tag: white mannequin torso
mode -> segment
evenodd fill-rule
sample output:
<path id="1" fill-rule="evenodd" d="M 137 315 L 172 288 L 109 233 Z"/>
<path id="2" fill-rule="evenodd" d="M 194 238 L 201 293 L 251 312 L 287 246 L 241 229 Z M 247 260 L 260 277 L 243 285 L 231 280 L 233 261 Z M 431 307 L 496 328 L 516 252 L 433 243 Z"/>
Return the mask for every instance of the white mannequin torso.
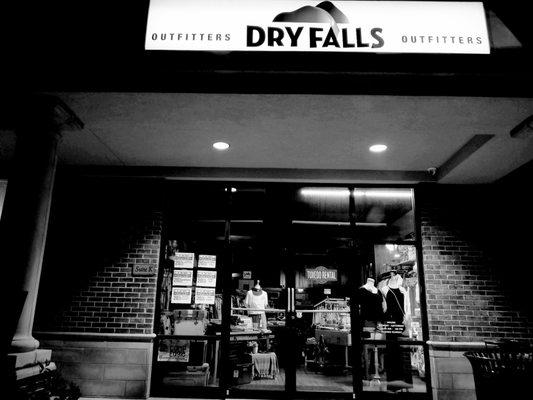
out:
<path id="1" fill-rule="evenodd" d="M 245 304 L 247 308 L 258 309 L 263 309 L 267 308 L 268 304 L 268 297 L 266 292 L 262 290 L 260 294 L 255 294 L 251 289 L 247 293 L 245 300 Z M 249 311 L 249 315 L 264 313 L 261 311 Z"/>

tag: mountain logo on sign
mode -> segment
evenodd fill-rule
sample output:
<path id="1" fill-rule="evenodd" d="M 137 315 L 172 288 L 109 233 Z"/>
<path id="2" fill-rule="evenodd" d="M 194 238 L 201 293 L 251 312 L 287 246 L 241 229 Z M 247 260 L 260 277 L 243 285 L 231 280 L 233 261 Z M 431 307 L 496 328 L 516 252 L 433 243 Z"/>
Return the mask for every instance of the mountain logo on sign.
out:
<path id="1" fill-rule="evenodd" d="M 339 32 L 338 23 L 349 23 L 347 16 L 341 11 L 330 1 L 324 1 L 315 6 L 304 6 L 291 12 L 284 12 L 279 14 L 274 18 L 273 22 L 291 22 L 295 23 L 299 22 L 312 23 L 328 23 L 332 27 L 336 34 Z"/>

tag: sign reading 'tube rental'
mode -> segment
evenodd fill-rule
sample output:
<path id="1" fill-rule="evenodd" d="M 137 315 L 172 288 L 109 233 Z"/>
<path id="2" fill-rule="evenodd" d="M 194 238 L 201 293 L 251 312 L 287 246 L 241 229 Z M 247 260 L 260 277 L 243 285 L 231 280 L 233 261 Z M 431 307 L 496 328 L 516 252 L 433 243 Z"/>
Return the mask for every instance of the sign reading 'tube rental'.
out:
<path id="1" fill-rule="evenodd" d="M 416 53 L 452 53 L 489 54 L 490 46 L 484 9 L 482 2 L 365 1 L 272 0 L 151 0 L 148 17 L 145 48 L 149 50 L 236 51 L 280 51 L 335 52 Z"/>

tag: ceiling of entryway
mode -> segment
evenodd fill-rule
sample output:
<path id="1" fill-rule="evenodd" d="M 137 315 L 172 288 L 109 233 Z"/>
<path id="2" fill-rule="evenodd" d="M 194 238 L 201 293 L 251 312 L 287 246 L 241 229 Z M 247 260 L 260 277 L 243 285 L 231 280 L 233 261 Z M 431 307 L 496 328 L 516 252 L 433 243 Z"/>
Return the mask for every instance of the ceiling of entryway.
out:
<path id="1" fill-rule="evenodd" d="M 446 183 L 485 183 L 494 181 L 533 159 L 533 136 L 521 139 L 510 137 L 509 131 L 533 112 L 533 99 L 517 98 L 332 95 L 306 95 L 147 93 L 64 93 L 58 95 L 85 123 L 85 130 L 65 133 L 59 156 L 63 165 L 180 167 L 261 168 L 349 170 L 360 171 L 425 171 L 431 167 L 441 167 L 476 135 L 495 135 L 491 139 L 461 158 L 439 182 Z M 14 138 L 13 132 L 3 132 L 0 141 L 0 157 L 5 160 L 11 158 Z M 216 152 L 211 146 L 214 141 L 228 141 L 232 145 L 227 152 Z M 389 150 L 381 154 L 371 154 L 367 148 L 374 143 L 385 143 Z"/>

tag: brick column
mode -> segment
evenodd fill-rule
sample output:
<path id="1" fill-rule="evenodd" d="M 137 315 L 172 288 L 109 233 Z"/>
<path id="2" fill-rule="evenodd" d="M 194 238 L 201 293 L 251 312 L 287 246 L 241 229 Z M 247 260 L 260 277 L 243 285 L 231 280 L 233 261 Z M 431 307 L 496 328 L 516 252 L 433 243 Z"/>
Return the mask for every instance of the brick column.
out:
<path id="1" fill-rule="evenodd" d="M 29 352 L 39 347 L 39 342 L 31 335 L 46 237 L 53 186 L 57 160 L 57 147 L 64 129 L 80 129 L 84 125 L 73 112 L 55 96 L 40 95 L 31 97 L 21 110 L 17 128 L 17 144 L 7 189 L 0 227 L 0 251 L 3 255 L 10 272 L 8 292 L 12 293 L 12 298 L 19 298 L 18 293 L 25 292 L 26 297 L 11 346 L 11 351 L 19 353 Z"/>

